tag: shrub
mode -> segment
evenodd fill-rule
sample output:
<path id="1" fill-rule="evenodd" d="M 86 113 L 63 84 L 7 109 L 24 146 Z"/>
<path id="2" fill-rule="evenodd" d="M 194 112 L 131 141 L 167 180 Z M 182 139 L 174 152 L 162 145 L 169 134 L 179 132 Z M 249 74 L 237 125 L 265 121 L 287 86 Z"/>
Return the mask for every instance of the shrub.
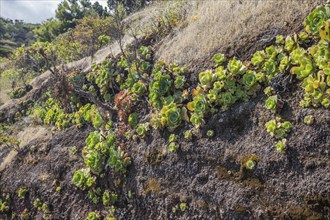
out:
<path id="1" fill-rule="evenodd" d="M 137 113 L 133 113 L 129 115 L 128 122 L 131 127 L 134 128 L 137 126 L 138 122 L 138 115 Z"/>
<path id="2" fill-rule="evenodd" d="M 286 147 L 286 143 L 287 141 L 285 138 L 279 141 L 275 144 L 276 149 L 281 152 L 285 152 Z"/>
<path id="3" fill-rule="evenodd" d="M 216 54 L 212 57 L 212 59 L 214 62 L 216 66 L 220 65 L 225 62 L 226 62 L 226 59 L 224 55 L 220 53 Z"/>
<path id="4" fill-rule="evenodd" d="M 212 130 L 208 130 L 206 134 L 207 134 L 207 137 L 213 137 L 214 135 L 214 131 Z"/>
<path id="5" fill-rule="evenodd" d="M 24 188 L 19 188 L 18 192 L 17 193 L 19 198 L 23 198 L 28 194 L 28 190 Z"/>
<path id="6" fill-rule="evenodd" d="M 202 115 L 207 113 L 209 109 L 209 106 L 206 99 L 204 95 L 200 94 L 196 96 L 195 96 L 192 102 L 190 102 L 187 104 L 187 108 L 191 111 L 195 112 L 196 114 L 200 114 Z"/>
<path id="7" fill-rule="evenodd" d="M 168 139 L 169 143 L 175 142 L 177 140 L 177 136 L 175 134 L 171 134 Z"/>
<path id="8" fill-rule="evenodd" d="M 205 123 L 204 119 L 203 114 L 192 113 L 190 118 L 190 122 L 197 128 L 203 127 Z"/>
<path id="9" fill-rule="evenodd" d="M 105 190 L 102 197 L 103 205 L 106 206 L 113 205 L 117 202 L 118 198 L 118 195 L 115 193 L 109 192 L 111 191 L 106 190 L 106 192 Z"/>
<path id="10" fill-rule="evenodd" d="M 88 215 L 85 220 L 100 220 L 101 218 L 100 214 L 97 213 L 93 211 L 91 212 L 89 212 Z"/>
<path id="11" fill-rule="evenodd" d="M 184 113 L 184 108 L 180 109 L 175 103 L 171 102 L 167 105 L 164 105 L 160 112 L 156 112 L 153 116 L 151 123 L 154 128 L 165 127 L 167 127 L 171 132 L 181 124 Z"/>
<path id="12" fill-rule="evenodd" d="M 250 170 L 254 170 L 256 165 L 255 161 L 252 159 L 250 159 L 245 162 L 245 167 Z"/>
<path id="13" fill-rule="evenodd" d="M 169 151 L 172 152 L 176 152 L 179 147 L 179 144 L 175 142 L 171 142 L 168 146 Z"/>
<path id="14" fill-rule="evenodd" d="M 4 201 L 0 199 L 0 213 L 5 213 L 9 211 L 10 209 L 10 208 L 7 201 Z"/>
<path id="15" fill-rule="evenodd" d="M 167 126 L 170 130 L 172 130 L 179 126 L 181 124 L 182 118 L 181 111 L 179 107 L 173 103 L 167 106 L 164 106 L 161 111 L 161 122 L 163 126 Z"/>
<path id="16" fill-rule="evenodd" d="M 267 129 L 267 132 L 270 133 L 271 136 L 276 138 L 277 139 L 284 139 L 291 130 L 292 126 L 292 124 L 288 121 L 281 122 L 281 118 L 277 117 L 276 119 L 273 119 L 267 122 L 265 125 Z"/>
<path id="17" fill-rule="evenodd" d="M 315 119 L 312 115 L 308 115 L 306 116 L 305 116 L 303 120 L 305 124 L 310 125 L 312 125 L 314 123 Z"/>
<path id="18" fill-rule="evenodd" d="M 247 91 L 252 91 L 255 86 L 257 85 L 257 81 L 256 72 L 252 71 L 249 70 L 248 72 L 243 75 L 242 79 L 242 83 Z"/>
<path id="19" fill-rule="evenodd" d="M 213 74 L 211 70 L 208 70 L 200 73 L 198 78 L 199 80 L 199 82 L 204 89 L 207 89 L 211 87 L 213 80 Z"/>
<path id="20" fill-rule="evenodd" d="M 188 140 L 192 140 L 192 131 L 190 130 L 188 130 L 184 132 L 184 138 Z"/>
<path id="21" fill-rule="evenodd" d="M 277 95 L 272 95 L 274 96 L 269 96 L 266 101 L 265 104 L 265 108 L 269 110 L 273 113 L 276 113 L 278 104 L 278 100 Z"/>
<path id="22" fill-rule="evenodd" d="M 305 91 L 304 97 L 304 101 L 303 101 L 299 104 L 304 107 L 315 106 L 313 107 L 318 107 L 322 105 L 326 108 L 330 107 L 329 106 L 330 93 L 330 89 L 327 88 L 327 86 L 324 73 L 320 71 L 315 78 L 313 75 L 309 75 L 309 76 L 305 78 L 301 86 Z"/>
<path id="23" fill-rule="evenodd" d="M 117 148 L 111 147 L 109 151 L 109 154 L 108 165 L 115 170 L 115 172 L 127 173 L 125 172 L 127 171 L 126 169 L 127 167 L 130 163 L 131 162 L 129 157 L 125 156 L 125 154 L 120 148 L 120 147 Z"/>
<path id="24" fill-rule="evenodd" d="M 139 136 L 144 137 L 146 136 L 147 131 L 149 131 L 149 123 L 145 123 L 143 124 L 139 124 L 136 129 L 136 132 Z"/>
<path id="25" fill-rule="evenodd" d="M 93 203 L 97 205 L 99 203 L 101 194 L 101 190 L 99 187 L 95 189 L 90 189 L 88 192 L 88 198 L 92 200 Z"/>
<path id="26" fill-rule="evenodd" d="M 182 89 L 184 87 L 186 80 L 185 76 L 178 76 L 175 78 L 174 85 L 176 89 Z"/>
<path id="27" fill-rule="evenodd" d="M 97 174 L 99 174 L 103 171 L 104 167 L 105 156 L 100 152 L 96 150 L 90 150 L 82 157 L 84 157 L 84 161 L 87 166 L 88 167 L 94 172 Z"/>
<path id="28" fill-rule="evenodd" d="M 88 168 L 84 168 L 76 171 L 75 172 L 73 176 L 72 182 L 79 188 L 85 190 L 83 189 L 89 188 L 94 185 L 96 178 L 92 176 L 91 177 L 90 169 Z"/>
<path id="29" fill-rule="evenodd" d="M 241 75 L 245 73 L 246 69 L 246 68 L 240 60 L 237 60 L 235 57 L 231 59 L 228 63 L 227 69 L 234 75 Z"/>
<path id="30" fill-rule="evenodd" d="M 322 26 L 323 26 L 324 22 L 330 18 L 330 7 L 327 5 L 323 6 L 321 6 L 317 8 L 308 15 L 304 23 L 306 27 L 306 31 L 315 35 L 319 34 L 319 31 Z"/>
<path id="31" fill-rule="evenodd" d="M 266 54 L 265 55 L 264 51 L 257 51 L 253 56 L 251 59 L 251 63 L 255 66 L 257 67 L 265 60 Z"/>
<path id="32" fill-rule="evenodd" d="M 185 203 L 180 203 L 179 207 L 182 212 L 184 212 L 188 209 L 188 205 Z"/>
<path id="33" fill-rule="evenodd" d="M 147 90 L 146 85 L 145 87 L 144 83 L 140 80 L 134 84 L 131 90 L 133 93 L 139 96 L 142 96 Z"/>
<path id="34" fill-rule="evenodd" d="M 291 36 L 288 36 L 285 41 L 285 46 L 284 48 L 289 52 L 290 52 L 295 48 L 296 44 L 294 40 L 293 40 Z"/>

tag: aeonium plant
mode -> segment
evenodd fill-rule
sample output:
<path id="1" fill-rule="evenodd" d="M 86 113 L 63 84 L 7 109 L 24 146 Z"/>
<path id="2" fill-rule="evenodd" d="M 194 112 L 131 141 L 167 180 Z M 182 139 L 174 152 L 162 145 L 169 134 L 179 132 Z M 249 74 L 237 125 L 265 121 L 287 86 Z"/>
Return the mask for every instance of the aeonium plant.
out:
<path id="1" fill-rule="evenodd" d="M 193 101 L 188 103 L 187 106 L 188 110 L 192 111 L 198 114 L 205 114 L 207 113 L 209 109 L 209 105 L 206 99 L 205 95 L 201 94 L 198 94 L 198 95 L 194 97 Z"/>
<path id="2" fill-rule="evenodd" d="M 245 73 L 246 69 L 247 68 L 243 65 L 242 61 L 238 60 L 235 57 L 233 58 L 228 62 L 227 69 L 234 75 L 241 75 Z"/>
<path id="3" fill-rule="evenodd" d="M 253 90 L 253 89 L 257 84 L 257 79 L 256 72 L 254 71 L 249 70 L 248 72 L 243 75 L 242 79 L 242 83 L 247 91 L 249 91 L 249 92 Z"/>
<path id="4" fill-rule="evenodd" d="M 210 70 L 208 70 L 200 73 L 198 78 L 201 86 L 203 87 L 201 88 L 207 89 L 211 87 L 213 80 L 213 72 Z"/>
<path id="5" fill-rule="evenodd" d="M 330 18 L 330 6 L 328 5 L 324 5 L 326 6 L 322 6 L 318 7 L 308 15 L 304 23 L 306 27 L 306 31 L 309 33 L 316 35 L 320 34 L 319 33 L 320 28 L 323 26 L 324 22 Z"/>
<path id="6" fill-rule="evenodd" d="M 163 107 L 160 113 L 161 120 L 161 124 L 169 128 L 169 130 L 173 130 L 181 124 L 182 120 L 182 110 L 174 103 L 170 103 L 172 104 Z"/>
<path id="7" fill-rule="evenodd" d="M 222 63 L 226 62 L 226 58 L 223 54 L 219 53 L 217 54 L 215 54 L 212 58 L 212 59 L 216 65 L 217 66 L 221 65 Z"/>

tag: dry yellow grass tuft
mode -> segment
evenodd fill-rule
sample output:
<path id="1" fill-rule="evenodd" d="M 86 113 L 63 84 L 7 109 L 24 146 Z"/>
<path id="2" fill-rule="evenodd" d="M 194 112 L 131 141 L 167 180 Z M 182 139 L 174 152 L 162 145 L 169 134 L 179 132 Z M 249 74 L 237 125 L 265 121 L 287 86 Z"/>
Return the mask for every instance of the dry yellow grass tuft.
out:
<path id="1" fill-rule="evenodd" d="M 303 18 L 316 6 L 327 1 L 323 0 L 294 0 L 286 1 L 282 0 L 278 1 L 264 0 L 206 0 L 204 1 L 186 1 L 186 5 L 188 13 L 188 17 L 183 27 L 171 35 L 164 39 L 157 52 L 156 57 L 167 62 L 173 62 L 190 67 L 196 67 L 203 68 L 202 64 L 218 51 L 230 56 L 236 55 L 245 58 L 249 57 L 254 50 L 260 48 L 271 41 L 277 34 L 288 34 L 299 31 L 302 27 Z M 248 53 L 243 55 L 240 50 Z"/>

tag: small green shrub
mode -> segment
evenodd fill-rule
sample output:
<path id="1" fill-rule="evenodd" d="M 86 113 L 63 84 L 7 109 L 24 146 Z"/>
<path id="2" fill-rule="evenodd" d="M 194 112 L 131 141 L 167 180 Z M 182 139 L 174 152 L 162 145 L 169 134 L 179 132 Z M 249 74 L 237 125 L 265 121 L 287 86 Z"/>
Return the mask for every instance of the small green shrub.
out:
<path id="1" fill-rule="evenodd" d="M 256 165 L 255 161 L 251 159 L 250 159 L 246 161 L 245 166 L 246 168 L 250 170 L 254 170 Z"/>
<path id="2" fill-rule="evenodd" d="M 230 60 L 229 60 L 227 68 L 232 74 L 237 75 L 241 75 L 245 73 L 246 69 L 246 68 L 240 60 L 237 60 L 235 57 Z"/>
<path id="3" fill-rule="evenodd" d="M 106 190 L 103 194 L 102 199 L 104 207 L 105 206 L 113 205 L 117 202 L 118 198 L 118 195 L 115 193 L 109 192 L 111 191 Z"/>
<path id="4" fill-rule="evenodd" d="M 192 137 L 192 131 L 190 130 L 188 130 L 184 132 L 184 138 L 188 140 L 192 140 L 193 135 Z"/>
<path id="5" fill-rule="evenodd" d="M 85 220 L 100 220 L 101 219 L 101 215 L 100 214 L 93 211 L 91 212 L 89 212 L 88 215 Z"/>
<path id="6" fill-rule="evenodd" d="M 272 95 L 274 96 L 269 96 L 266 101 L 265 104 L 265 108 L 269 110 L 273 113 L 276 113 L 278 104 L 278 100 L 277 95 Z"/>
<path id="7" fill-rule="evenodd" d="M 303 101 L 299 104 L 304 107 L 315 106 L 313 107 L 318 107 L 322 105 L 326 108 L 330 108 L 330 89 L 326 87 L 328 86 L 327 85 L 325 77 L 326 77 L 320 70 L 317 75 L 316 77 L 312 75 L 310 75 L 304 79 L 303 84 L 302 82 L 302 87 L 305 91 L 304 97 L 304 101 Z"/>
<path id="8" fill-rule="evenodd" d="M 185 85 L 186 80 L 185 76 L 178 76 L 175 78 L 174 85 L 176 89 L 183 89 Z"/>
<path id="9" fill-rule="evenodd" d="M 190 102 L 187 104 L 187 108 L 191 111 L 196 112 L 194 113 L 199 114 L 203 115 L 207 113 L 209 109 L 209 105 L 204 95 L 200 94 L 196 96 L 195 96 L 192 102 Z"/>
<path id="10" fill-rule="evenodd" d="M 263 52 L 265 51 L 257 51 L 253 56 L 251 59 L 251 63 L 255 66 L 257 67 L 265 60 L 266 56 L 267 55 Z"/>
<path id="11" fill-rule="evenodd" d="M 17 192 L 19 198 L 23 198 L 28 194 L 28 190 L 24 188 L 19 188 L 19 190 Z"/>
<path id="12" fill-rule="evenodd" d="M 286 148 L 286 144 L 287 140 L 285 138 L 279 141 L 275 144 L 276 149 L 281 152 L 285 152 Z"/>
<path id="13" fill-rule="evenodd" d="M 310 125 L 312 125 L 313 124 L 315 120 L 314 116 L 310 115 L 306 115 L 308 116 L 305 116 L 303 120 L 305 124 Z"/>
<path id="14" fill-rule="evenodd" d="M 172 152 L 176 152 L 179 147 L 179 144 L 175 142 L 171 142 L 168 146 L 169 151 Z"/>
<path id="15" fill-rule="evenodd" d="M 200 85 L 205 89 L 210 88 L 212 84 L 213 80 L 213 74 L 211 70 L 208 70 L 200 73 L 198 78 L 199 80 Z"/>
<path id="16" fill-rule="evenodd" d="M 207 134 L 207 137 L 213 137 L 214 135 L 214 130 L 208 130 L 206 134 Z"/>
<path id="17" fill-rule="evenodd" d="M 212 58 L 212 59 L 214 62 L 216 66 L 223 64 L 225 61 L 226 63 L 226 58 L 223 54 L 219 53 L 217 54 L 215 54 Z"/>
<path id="18" fill-rule="evenodd" d="M 126 169 L 127 167 L 131 162 L 129 157 L 125 156 L 125 154 L 120 148 L 120 147 L 117 148 L 111 147 L 109 152 L 108 165 L 115 170 L 115 172 L 127 173 L 125 172 L 127 171 Z"/>
<path id="19" fill-rule="evenodd" d="M 146 136 L 147 132 L 148 130 L 149 132 L 149 125 L 151 124 L 147 123 L 142 123 L 144 124 L 139 124 L 136 129 L 136 132 L 139 136 L 144 137 Z"/>
<path id="20" fill-rule="evenodd" d="M 138 122 L 138 115 L 137 113 L 133 113 L 129 115 L 128 122 L 131 127 L 134 128 L 137 126 Z"/>
<path id="21" fill-rule="evenodd" d="M 146 85 L 145 87 L 144 83 L 140 80 L 134 84 L 131 90 L 133 93 L 139 96 L 142 96 L 147 90 Z"/>
<path id="22" fill-rule="evenodd" d="M 324 22 L 330 18 L 330 7 L 327 5 L 323 6 L 320 6 L 318 7 L 307 16 L 304 23 L 306 27 L 306 31 L 315 35 L 319 34 L 319 31 L 322 26 L 323 26 Z"/>
<path id="23" fill-rule="evenodd" d="M 277 139 L 284 139 L 291 130 L 292 126 L 292 124 L 288 121 L 281 122 L 281 118 L 277 117 L 276 119 L 273 119 L 267 122 L 265 125 L 267 129 L 267 132 L 270 133 L 271 136 L 276 138 Z"/>
<path id="24" fill-rule="evenodd" d="M 205 123 L 203 114 L 192 113 L 190 118 L 190 122 L 197 128 L 203 127 Z"/>
<path id="25" fill-rule="evenodd" d="M 97 205 L 99 203 L 101 195 L 101 190 L 99 187 L 95 189 L 90 189 L 88 192 L 88 197 L 91 201 L 92 200 L 93 203 Z"/>
<path id="26" fill-rule="evenodd" d="M 276 37 L 276 42 L 275 40 L 276 44 L 284 44 L 285 40 L 284 42 L 284 36 L 283 35 L 279 35 L 277 36 Z"/>
<path id="27" fill-rule="evenodd" d="M 96 181 L 96 177 L 92 176 L 89 168 L 83 168 L 76 171 L 75 172 L 73 176 L 72 182 L 79 188 L 85 190 L 83 189 L 89 188 L 94 185 L 95 181 Z"/>
<path id="28" fill-rule="evenodd" d="M 180 203 L 179 207 L 182 212 L 184 212 L 188 209 L 188 205 L 185 203 Z"/>
<path id="29" fill-rule="evenodd" d="M 10 207 L 7 200 L 5 201 L 4 202 L 1 198 L 0 200 L 0 213 L 5 213 L 9 211 L 10 209 Z"/>
<path id="30" fill-rule="evenodd" d="M 255 71 L 251 71 L 249 70 L 248 72 L 243 75 L 242 79 L 242 83 L 247 91 L 249 91 L 253 90 L 253 89 L 257 84 L 257 80 L 256 73 Z"/>
<path id="31" fill-rule="evenodd" d="M 180 125 L 182 121 L 184 113 L 184 108 L 179 108 L 177 104 L 176 104 L 172 102 L 170 104 L 166 105 L 164 105 L 162 109 L 154 114 L 151 120 L 151 123 L 154 128 L 159 128 L 166 127 L 171 131 L 172 131 Z"/>
<path id="32" fill-rule="evenodd" d="M 39 198 L 36 198 L 33 203 L 34 208 L 37 208 L 40 212 L 42 209 L 43 204 Z"/>
<path id="33" fill-rule="evenodd" d="M 103 173 L 102 172 L 104 168 L 105 157 L 103 153 L 99 151 L 95 150 L 92 150 L 88 151 L 84 156 L 83 154 L 85 164 L 94 172 L 97 174 Z"/>
<path id="34" fill-rule="evenodd" d="M 169 143 L 175 142 L 177 140 L 177 136 L 175 134 L 171 134 L 168 139 Z"/>

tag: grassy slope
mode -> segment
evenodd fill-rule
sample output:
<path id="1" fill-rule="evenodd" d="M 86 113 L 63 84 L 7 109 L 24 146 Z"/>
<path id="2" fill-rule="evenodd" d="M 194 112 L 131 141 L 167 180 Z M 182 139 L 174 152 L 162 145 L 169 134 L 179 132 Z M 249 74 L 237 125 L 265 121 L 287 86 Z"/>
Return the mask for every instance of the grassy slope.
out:
<path id="1" fill-rule="evenodd" d="M 311 10 L 318 5 L 326 2 L 325 0 L 307 1 L 296 0 L 290 1 L 253 1 L 255 0 L 241 1 L 190 1 L 187 5 L 187 20 L 174 34 L 169 36 L 163 40 L 156 55 L 158 59 L 162 59 L 170 63 L 173 62 L 191 67 L 195 67 L 200 70 L 210 65 L 210 58 L 217 52 L 225 53 L 228 56 L 237 56 L 242 59 L 247 59 L 256 50 L 260 49 L 271 42 L 275 36 L 281 34 L 286 35 L 301 30 L 303 26 L 303 20 Z"/>

